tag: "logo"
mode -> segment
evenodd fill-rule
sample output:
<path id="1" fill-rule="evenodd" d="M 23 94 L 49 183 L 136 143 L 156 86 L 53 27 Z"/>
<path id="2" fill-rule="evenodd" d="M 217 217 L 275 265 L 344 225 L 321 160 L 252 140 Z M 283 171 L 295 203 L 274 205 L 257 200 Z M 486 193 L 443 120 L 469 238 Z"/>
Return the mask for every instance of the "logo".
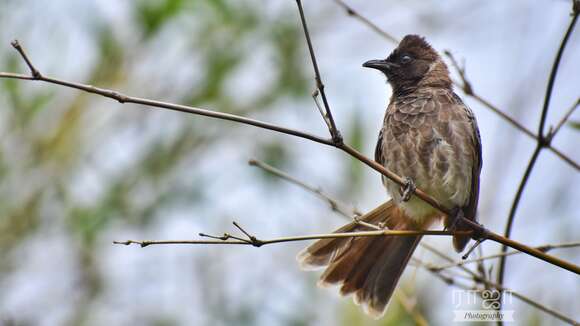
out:
<path id="1" fill-rule="evenodd" d="M 452 301 L 454 308 L 454 322 L 468 322 L 495 321 L 514 322 L 514 310 L 506 310 L 498 311 L 499 308 L 507 304 L 511 304 L 513 299 L 511 291 L 485 290 L 462 290 L 454 289 L 452 293 Z M 466 309 L 468 308 L 477 308 L 475 309 Z"/>

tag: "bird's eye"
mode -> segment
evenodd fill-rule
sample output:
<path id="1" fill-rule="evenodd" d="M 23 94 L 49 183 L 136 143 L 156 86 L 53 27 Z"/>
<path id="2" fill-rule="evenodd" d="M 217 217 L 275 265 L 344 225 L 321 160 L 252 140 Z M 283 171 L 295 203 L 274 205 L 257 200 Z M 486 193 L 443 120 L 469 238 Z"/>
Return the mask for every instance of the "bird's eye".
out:
<path id="1" fill-rule="evenodd" d="M 403 55 L 400 60 L 401 62 L 401 63 L 405 64 L 409 63 L 412 59 L 411 56 L 407 55 Z"/>

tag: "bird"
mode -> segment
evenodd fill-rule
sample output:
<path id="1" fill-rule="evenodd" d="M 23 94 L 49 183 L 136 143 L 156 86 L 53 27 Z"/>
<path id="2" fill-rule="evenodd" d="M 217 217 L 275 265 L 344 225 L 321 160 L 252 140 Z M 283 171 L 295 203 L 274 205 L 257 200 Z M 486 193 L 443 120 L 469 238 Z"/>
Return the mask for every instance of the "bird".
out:
<path id="1" fill-rule="evenodd" d="M 446 229 L 464 231 L 470 229 L 460 222 L 462 217 L 477 222 L 476 216 L 482 160 L 482 152 L 480 134 L 475 116 L 454 91 L 447 66 L 436 50 L 421 36 L 412 34 L 404 37 L 397 46 L 385 59 L 371 60 L 364 63 L 363 67 L 375 69 L 383 73 L 392 89 L 392 93 L 378 138 L 375 151 L 375 161 L 405 179 L 404 187 L 383 176 L 382 181 L 391 199 L 358 219 L 361 221 L 395 230 L 426 230 L 436 222 L 442 221 Z M 340 286 L 340 295 L 353 295 L 354 302 L 360 305 L 367 314 L 375 318 L 383 316 L 390 299 L 407 264 L 422 237 L 423 236 L 386 236 L 321 239 L 301 251 L 297 256 L 300 266 L 306 270 L 325 268 L 318 284 L 324 287 L 334 285 Z M 420 188 L 452 212 L 447 216 L 413 194 L 415 187 Z M 339 233 L 372 230 L 356 220 L 334 231 Z M 452 240 L 454 249 L 461 253 L 471 239 L 469 235 L 454 235 Z"/>

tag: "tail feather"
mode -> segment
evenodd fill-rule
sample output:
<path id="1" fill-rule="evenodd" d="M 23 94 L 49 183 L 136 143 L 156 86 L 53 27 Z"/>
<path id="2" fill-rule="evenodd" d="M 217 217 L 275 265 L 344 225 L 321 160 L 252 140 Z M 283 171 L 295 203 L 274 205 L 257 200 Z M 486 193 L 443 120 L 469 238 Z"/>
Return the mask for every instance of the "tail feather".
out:
<path id="1" fill-rule="evenodd" d="M 319 285 L 326 286 L 335 284 L 341 286 L 340 295 L 354 294 L 355 303 L 362 304 L 366 312 L 374 317 L 381 317 L 393 293 L 397 283 L 422 236 L 400 237 L 378 236 L 380 237 L 366 237 L 331 239 L 322 239 L 303 250 L 297 257 L 302 267 L 307 269 L 318 268 L 328 266 L 320 279 Z M 385 223 L 391 230 L 410 230 L 419 228 L 401 210 L 390 201 L 361 217 L 363 221 L 374 224 Z M 350 223 L 334 232 L 349 232 L 360 231 L 370 229 L 355 223 Z"/>
<path id="2" fill-rule="evenodd" d="M 328 265 L 332 261 L 343 255 L 351 246 L 354 242 L 355 238 L 337 238 L 335 239 L 321 239 L 303 250 L 298 254 L 297 259 L 300 265 L 303 270 L 309 270 L 318 269 Z M 360 218 L 363 221 L 375 225 L 381 223 L 386 223 L 389 228 L 392 228 L 389 224 L 390 219 L 388 217 L 394 205 L 390 200 Z M 367 231 L 372 229 L 353 222 L 334 231 L 334 233 L 341 233 L 363 231 Z"/>
<path id="3" fill-rule="evenodd" d="M 385 243 L 385 249 L 368 276 L 364 284 L 355 294 L 355 301 L 362 302 L 365 306 L 366 312 L 376 318 L 380 317 L 383 313 L 409 260 L 422 237 L 419 236 L 415 237 L 409 237 L 387 238 L 387 243 Z"/>

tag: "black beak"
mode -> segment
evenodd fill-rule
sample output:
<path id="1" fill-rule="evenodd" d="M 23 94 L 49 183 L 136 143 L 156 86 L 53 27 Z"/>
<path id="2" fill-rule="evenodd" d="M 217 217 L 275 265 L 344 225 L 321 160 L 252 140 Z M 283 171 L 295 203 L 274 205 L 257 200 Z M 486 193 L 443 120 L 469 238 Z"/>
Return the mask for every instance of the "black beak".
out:
<path id="1" fill-rule="evenodd" d="M 371 68 L 376 69 L 383 71 L 387 71 L 393 68 L 399 66 L 395 64 L 384 60 L 369 60 L 363 64 L 363 67 Z"/>

